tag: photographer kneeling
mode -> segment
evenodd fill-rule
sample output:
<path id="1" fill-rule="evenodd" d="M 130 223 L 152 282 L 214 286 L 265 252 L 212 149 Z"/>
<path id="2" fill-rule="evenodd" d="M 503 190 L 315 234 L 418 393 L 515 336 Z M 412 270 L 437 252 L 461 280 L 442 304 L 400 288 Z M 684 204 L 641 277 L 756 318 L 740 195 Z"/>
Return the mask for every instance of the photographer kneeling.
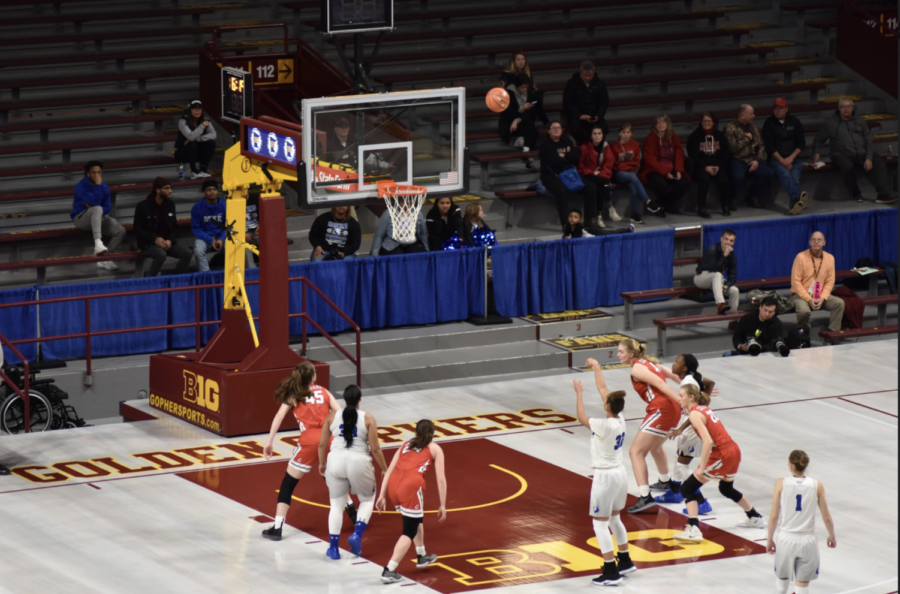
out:
<path id="1" fill-rule="evenodd" d="M 738 322 L 733 335 L 733 343 L 736 350 L 727 352 L 722 356 L 749 355 L 756 356 L 763 352 L 778 352 L 783 356 L 788 356 L 790 351 L 784 339 L 784 333 L 782 323 L 776 316 L 777 300 L 770 296 L 763 299 L 758 310 L 752 310 L 743 316 Z"/>

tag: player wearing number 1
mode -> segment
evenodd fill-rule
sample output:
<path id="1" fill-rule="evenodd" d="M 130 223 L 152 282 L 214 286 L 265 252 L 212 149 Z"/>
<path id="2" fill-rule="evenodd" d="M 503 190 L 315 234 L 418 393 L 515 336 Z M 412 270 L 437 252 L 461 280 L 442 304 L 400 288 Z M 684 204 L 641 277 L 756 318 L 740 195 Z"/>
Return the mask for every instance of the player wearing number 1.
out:
<path id="1" fill-rule="evenodd" d="M 576 411 L 578 420 L 591 431 L 591 456 L 594 473 L 591 491 L 589 513 L 593 518 L 593 526 L 604 561 L 603 573 L 592 581 L 593 585 L 614 586 L 622 582 L 621 575 L 635 572 L 636 568 L 630 558 L 627 532 L 619 514 L 626 504 L 628 479 L 623 460 L 625 421 L 619 414 L 624 408 L 626 392 L 622 391 L 609 392 L 598 362 L 589 358 L 586 363 L 593 368 L 597 388 L 602 398 L 605 415 L 601 418 L 589 418 L 584 411 L 582 383 L 576 379 L 573 383 L 576 394 Z M 614 557 L 614 543 L 609 531 L 611 530 L 618 548 L 618 557 Z"/>
<path id="2" fill-rule="evenodd" d="M 306 361 L 296 367 L 288 378 L 282 381 L 274 392 L 274 399 L 281 405 L 273 420 L 267 442 L 264 448 L 264 454 L 267 461 L 273 454 L 273 443 L 275 436 L 288 412 L 292 412 L 298 423 L 300 431 L 296 448 L 292 452 L 285 475 L 278 493 L 275 520 L 275 524 L 261 533 L 264 538 L 277 541 L 281 539 L 283 526 L 292 498 L 293 492 L 299 480 L 318 464 L 318 447 L 323 424 L 330 411 L 339 410 L 339 405 L 328 390 L 315 384 L 316 376 L 314 365 Z M 353 518 L 356 513 L 351 501 L 347 502 L 347 511 Z"/>
<path id="3" fill-rule="evenodd" d="M 359 497 L 359 507 L 354 532 L 347 539 L 352 554 L 361 556 L 361 540 L 374 508 L 376 484 L 372 457 L 384 473 L 387 468 L 378 438 L 376 421 L 372 415 L 359 410 L 362 395 L 359 387 L 350 384 L 342 394 L 346 406 L 339 417 L 334 410 L 328 415 L 323 428 L 319 445 L 319 473 L 326 478 L 331 506 L 328 520 L 330 546 L 326 553 L 330 559 L 340 559 L 338 544 L 343 518 L 343 508 L 350 491 Z M 330 450 L 326 460 L 326 452 L 330 443 Z"/>
<path id="4" fill-rule="evenodd" d="M 819 556 L 815 528 L 815 511 L 817 506 L 820 511 L 828 533 L 827 545 L 830 549 L 836 547 L 833 521 L 828 508 L 822 483 L 805 475 L 805 470 L 809 463 L 809 456 L 801 450 L 794 450 L 789 457 L 790 476 L 778 479 L 775 484 L 766 549 L 769 554 L 775 555 L 776 594 L 784 594 L 789 590 L 791 577 L 795 580 L 796 594 L 808 594 L 809 582 L 817 578 L 819 571 Z"/>
<path id="5" fill-rule="evenodd" d="M 426 553 L 424 541 L 424 511 L 425 473 L 433 461 L 437 480 L 440 503 L 438 511 L 438 522 L 446 520 L 446 496 L 447 484 L 445 475 L 443 450 L 432 441 L 435 428 L 432 421 L 424 419 L 416 424 L 416 437 L 407 442 L 396 452 L 388 469 L 383 478 L 382 491 L 376 503 L 376 509 L 380 512 L 386 509 L 386 496 L 390 497 L 402 517 L 402 533 L 395 546 L 391 559 L 384 568 L 381 578 L 382 583 L 393 583 L 401 581 L 402 577 L 396 570 L 408 550 L 411 543 L 415 543 L 417 556 L 416 568 L 424 568 L 437 560 L 437 555 Z"/>
<path id="6" fill-rule="evenodd" d="M 703 443 L 700 464 L 691 476 L 682 483 L 682 495 L 687 502 L 688 524 L 683 532 L 673 536 L 675 540 L 700 542 L 704 539 L 699 528 L 698 513 L 698 497 L 697 492 L 700 486 L 713 479 L 719 480 L 719 490 L 721 494 L 735 502 L 744 510 L 747 517 L 744 521 L 737 523 L 738 527 L 765 528 L 765 520 L 755 509 L 745 496 L 735 489 L 733 483 L 738 471 L 741 459 L 741 450 L 732 439 L 719 419 L 708 406 L 709 396 L 691 384 L 685 384 L 680 388 L 681 406 L 688 411 L 691 424 Z"/>

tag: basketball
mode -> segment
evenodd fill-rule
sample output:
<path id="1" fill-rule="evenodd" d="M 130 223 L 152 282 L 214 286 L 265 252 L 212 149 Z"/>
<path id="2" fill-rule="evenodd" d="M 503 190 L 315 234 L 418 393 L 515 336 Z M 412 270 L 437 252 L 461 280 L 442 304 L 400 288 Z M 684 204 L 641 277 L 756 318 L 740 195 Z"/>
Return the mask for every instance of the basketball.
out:
<path id="1" fill-rule="evenodd" d="M 485 99 L 487 106 L 491 111 L 499 113 L 504 111 L 509 106 L 510 100 L 508 92 L 504 89 L 499 87 L 495 87 L 488 92 Z"/>

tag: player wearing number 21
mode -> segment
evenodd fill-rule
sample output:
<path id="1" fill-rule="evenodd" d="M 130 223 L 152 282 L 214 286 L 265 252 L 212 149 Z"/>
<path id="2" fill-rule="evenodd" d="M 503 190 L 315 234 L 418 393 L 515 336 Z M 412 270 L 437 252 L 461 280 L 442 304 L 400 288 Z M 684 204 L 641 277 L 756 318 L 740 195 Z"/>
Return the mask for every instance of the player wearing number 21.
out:
<path id="1" fill-rule="evenodd" d="M 438 559 L 436 554 L 427 554 L 424 541 L 424 511 L 425 473 L 433 461 L 437 481 L 440 503 L 438 511 L 438 523 L 446 519 L 446 497 L 447 485 L 443 450 L 432 441 L 435 429 L 432 420 L 422 419 L 416 424 L 416 436 L 397 450 L 387 471 L 384 475 L 381 493 L 376 503 L 376 509 L 380 512 L 385 510 L 387 495 L 394 502 L 396 509 L 402 515 L 402 533 L 395 546 L 391 559 L 384 568 L 381 578 L 382 583 L 393 583 L 401 581 L 403 577 L 395 571 L 408 550 L 411 543 L 415 543 L 417 556 L 416 568 L 425 568 Z"/>
<path id="2" fill-rule="evenodd" d="M 576 411 L 578 420 L 591 431 L 591 456 L 594 475 L 591 490 L 589 511 L 600 550 L 604 560 L 603 573 L 592 581 L 593 585 L 614 586 L 622 582 L 621 575 L 635 572 L 636 568 L 630 558 L 627 531 L 620 517 L 621 510 L 625 507 L 627 495 L 628 477 L 623 461 L 624 440 L 626 428 L 624 419 L 620 416 L 625 404 L 625 391 L 609 392 L 598 362 L 589 358 L 586 363 L 593 368 L 597 388 L 602 399 L 605 415 L 599 418 L 590 418 L 586 415 L 583 404 L 582 383 L 576 379 L 573 383 L 576 395 Z M 614 557 L 614 545 L 610 530 L 618 548 L 618 557 Z"/>
<path id="3" fill-rule="evenodd" d="M 372 457 L 377 462 L 383 473 L 388 469 L 378 440 L 377 423 L 372 415 L 359 410 L 362 393 L 357 385 L 349 385 L 343 392 L 345 407 L 339 417 L 335 411 L 330 412 L 322 431 L 319 446 L 319 472 L 325 479 L 329 491 L 330 507 L 328 522 L 330 546 L 325 555 L 332 559 L 341 559 L 338 547 L 343 518 L 343 509 L 350 491 L 359 497 L 359 505 L 354 531 L 347 539 L 351 553 L 357 556 L 361 555 L 362 536 L 374 509 L 376 483 Z M 326 453 L 330 443 L 330 450 L 326 460 Z"/>
<path id="4" fill-rule="evenodd" d="M 264 447 L 264 455 L 267 460 L 273 456 L 273 442 L 285 416 L 291 412 L 297 421 L 300 429 L 297 445 L 290 457 L 285 475 L 278 493 L 275 522 L 272 527 L 263 531 L 262 536 L 270 540 L 281 541 L 283 524 L 292 500 L 292 494 L 299 480 L 314 467 L 318 465 L 318 447 L 323 424 L 330 411 L 341 410 L 331 393 L 326 389 L 316 384 L 316 373 L 313 365 L 306 361 L 297 366 L 292 372 L 290 376 L 281 382 L 274 392 L 274 398 L 280 405 L 272 423 L 267 443 Z M 356 510 L 349 499 L 347 508 L 349 514 L 355 519 Z"/>
<path id="5" fill-rule="evenodd" d="M 746 520 L 738 523 L 737 527 L 758 528 L 765 528 L 765 520 L 755 509 L 745 496 L 734 488 L 734 481 L 738 471 L 741 459 L 741 450 L 730 436 L 722 423 L 709 407 L 709 396 L 690 383 L 680 387 L 681 405 L 684 410 L 689 411 L 689 420 L 697 435 L 703 442 L 700 463 L 692 475 L 682 483 L 681 491 L 687 506 L 688 524 L 683 532 L 673 536 L 675 540 L 699 542 L 703 540 L 698 521 L 698 491 L 701 485 L 713 479 L 719 480 L 719 490 L 722 495 L 738 504 L 747 516 Z"/>
<path id="6" fill-rule="evenodd" d="M 790 578 L 794 576 L 797 594 L 808 594 L 809 582 L 817 578 L 819 570 L 819 556 L 815 528 L 815 511 L 817 506 L 820 511 L 828 533 L 827 544 L 828 548 L 836 548 L 836 542 L 833 522 L 828 508 L 822 483 L 805 475 L 805 470 L 809 463 L 809 456 L 801 450 L 793 450 L 789 457 L 790 476 L 778 479 L 775 484 L 766 548 L 769 554 L 775 555 L 776 594 L 786 594 L 790 586 Z"/>

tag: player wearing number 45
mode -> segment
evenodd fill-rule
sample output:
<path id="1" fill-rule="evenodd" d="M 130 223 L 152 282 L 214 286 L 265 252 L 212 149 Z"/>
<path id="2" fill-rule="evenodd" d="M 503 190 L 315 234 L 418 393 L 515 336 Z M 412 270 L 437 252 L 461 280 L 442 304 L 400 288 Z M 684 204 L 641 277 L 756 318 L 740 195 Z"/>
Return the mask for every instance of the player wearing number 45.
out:
<path id="1" fill-rule="evenodd" d="M 819 556 L 815 531 L 815 509 L 819 508 L 828 533 L 827 544 L 828 548 L 836 548 L 836 542 L 833 522 L 828 508 L 822 483 L 805 475 L 805 470 L 809 463 L 809 456 L 801 450 L 795 450 L 790 453 L 788 467 L 792 475 L 776 480 L 766 547 L 769 554 L 775 555 L 776 594 L 786 594 L 790 586 L 790 578 L 794 576 L 797 594 L 808 594 L 809 582 L 817 578 L 819 571 Z"/>
<path id="2" fill-rule="evenodd" d="M 395 503 L 396 510 L 402 515 L 402 534 L 395 545 L 391 559 L 384 568 L 380 579 L 384 583 L 393 583 L 401 581 L 402 577 L 396 570 L 408 550 L 411 543 L 415 543 L 417 556 L 416 567 L 422 569 L 435 562 L 439 556 L 426 553 L 424 538 L 424 511 L 425 473 L 433 460 L 437 480 L 440 502 L 438 513 L 438 523 L 446 519 L 446 494 L 447 488 L 443 450 L 433 440 L 435 427 L 432 421 L 424 419 L 416 424 L 416 437 L 407 442 L 396 452 L 388 469 L 383 478 L 381 494 L 376 502 L 376 509 L 380 512 L 386 509 L 386 495 Z"/>
<path id="3" fill-rule="evenodd" d="M 703 442 L 700 464 L 689 478 L 682 483 L 682 495 L 687 503 L 688 523 L 683 532 L 673 536 L 675 540 L 698 542 L 704 540 L 698 522 L 698 498 L 697 491 L 701 485 L 713 479 L 719 480 L 719 490 L 721 494 L 738 504 L 747 516 L 745 521 L 737 523 L 737 527 L 758 528 L 765 528 L 765 520 L 742 494 L 734 488 L 734 480 L 737 474 L 741 459 L 740 448 L 731 438 L 724 426 L 708 406 L 709 396 L 690 383 L 680 387 L 681 405 L 684 410 L 689 411 L 689 419 L 696 433 Z"/>
<path id="4" fill-rule="evenodd" d="M 318 447 L 324 422 L 330 411 L 341 410 L 332 394 L 326 389 L 315 384 L 316 376 L 315 367 L 307 361 L 297 366 L 290 376 L 281 382 L 274 392 L 274 399 L 281 405 L 273 420 L 267 442 L 264 448 L 264 455 L 267 460 L 273 456 L 273 442 L 285 416 L 291 411 L 298 423 L 300 431 L 296 447 L 290 457 L 285 475 L 278 493 L 275 520 L 275 524 L 262 532 L 262 537 L 276 541 L 281 540 L 283 524 L 292 500 L 292 494 L 298 482 L 314 467 L 318 465 Z M 356 511 L 348 497 L 347 512 L 355 522 Z"/>
<path id="5" fill-rule="evenodd" d="M 359 497 L 359 507 L 354 532 L 347 538 L 351 553 L 357 556 L 361 555 L 361 539 L 373 511 L 376 491 L 376 484 L 372 457 L 384 473 L 387 469 L 378 437 L 377 424 L 373 416 L 360 410 L 359 406 L 362 395 L 358 386 L 350 385 L 344 390 L 343 397 L 346 406 L 338 417 L 335 410 L 331 412 L 325 422 L 319 445 L 319 473 L 326 478 L 331 506 L 328 519 L 330 546 L 325 555 L 332 559 L 341 559 L 338 547 L 343 518 L 343 509 L 350 491 Z M 330 442 L 330 449 L 326 461 L 326 453 Z"/>
<path id="6" fill-rule="evenodd" d="M 591 455 L 594 472 L 589 509 L 601 553 L 604 559 L 603 573 L 592 581 L 593 585 L 614 586 L 622 582 L 622 576 L 637 570 L 629 556 L 628 535 L 620 516 L 621 510 L 625 507 L 627 495 L 628 477 L 623 461 L 623 450 L 626 427 L 625 421 L 619 414 L 624 408 L 626 392 L 622 391 L 609 392 L 598 362 L 589 358 L 586 363 L 593 368 L 597 388 L 602 399 L 605 416 L 598 418 L 589 418 L 584 411 L 582 383 L 576 379 L 573 383 L 576 395 L 576 412 L 579 422 L 592 431 L 591 442 Z M 618 546 L 618 557 L 614 556 L 614 546 Z M 615 539 L 615 544 L 610 534 L 610 529 Z"/>

